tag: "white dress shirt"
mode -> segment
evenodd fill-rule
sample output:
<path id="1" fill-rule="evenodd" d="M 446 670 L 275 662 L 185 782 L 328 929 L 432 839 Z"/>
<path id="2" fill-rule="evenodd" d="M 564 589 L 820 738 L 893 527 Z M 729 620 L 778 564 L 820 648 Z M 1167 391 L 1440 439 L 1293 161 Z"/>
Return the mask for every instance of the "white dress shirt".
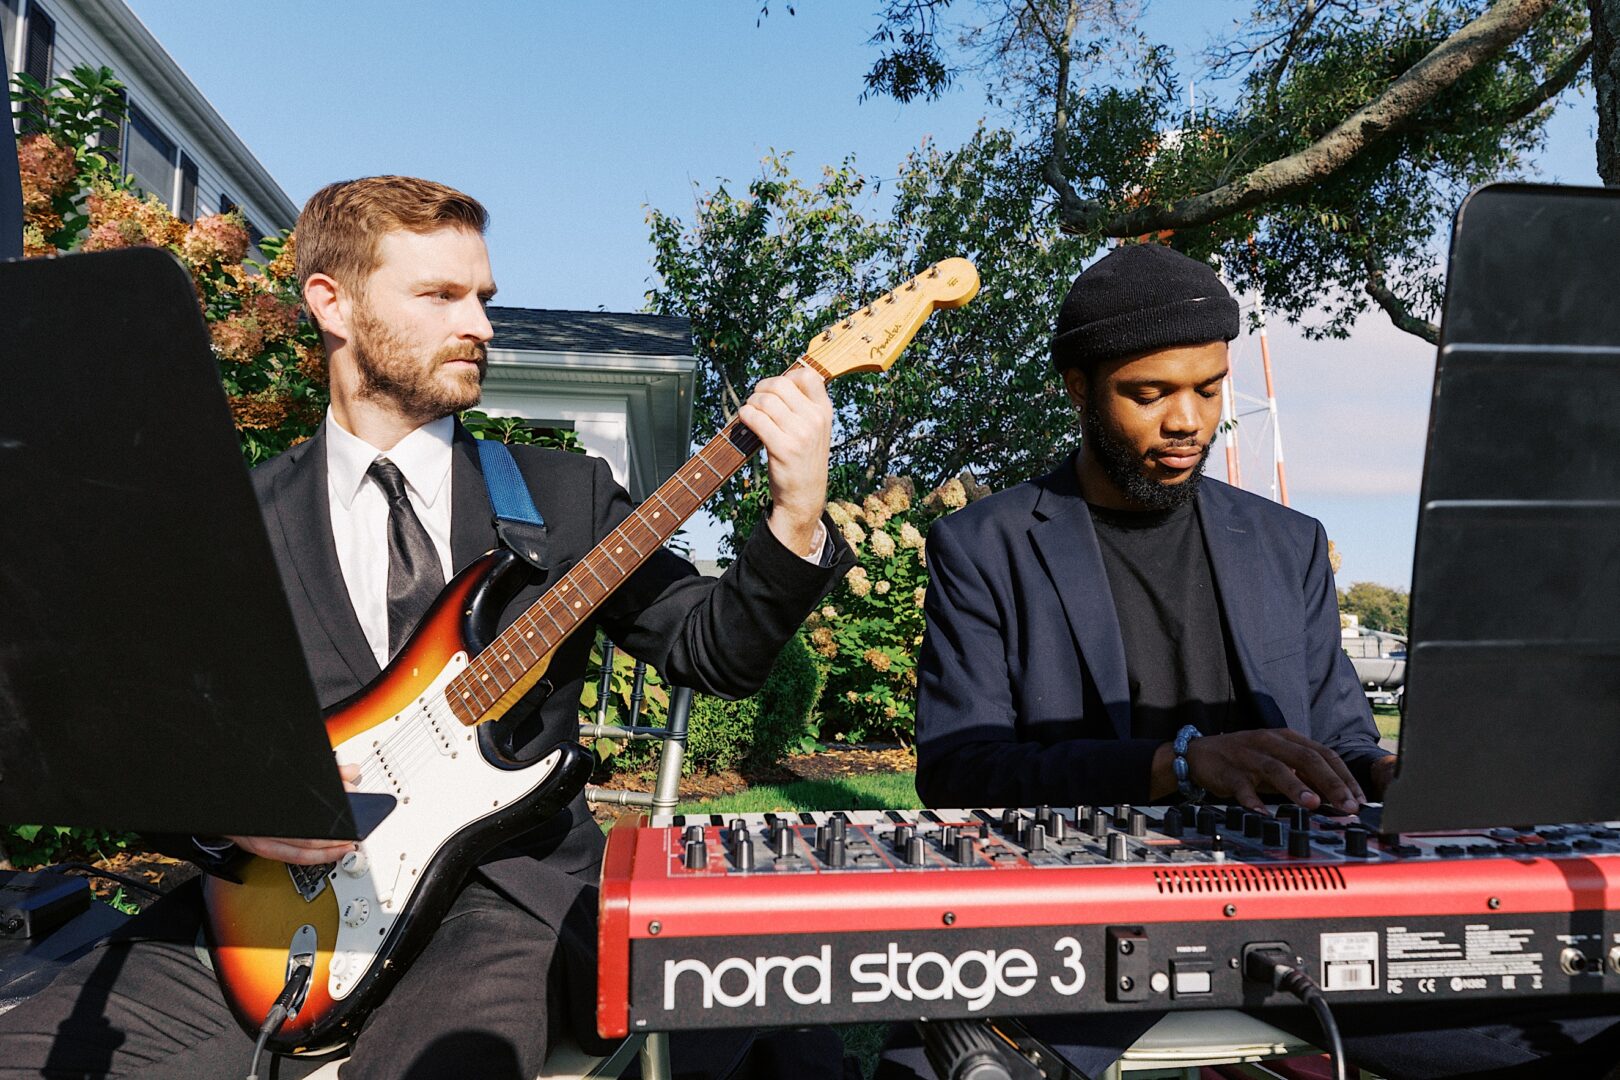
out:
<path id="1" fill-rule="evenodd" d="M 453 569 L 450 542 L 452 513 L 451 478 L 454 418 L 447 416 L 418 428 L 385 452 L 343 429 L 328 410 L 326 433 L 329 507 L 337 556 L 350 601 L 364 633 L 380 667 L 389 661 L 387 597 L 388 569 L 388 500 L 380 485 L 366 473 L 377 457 L 385 457 L 398 467 L 405 481 L 407 496 L 434 546 L 447 581 Z"/>

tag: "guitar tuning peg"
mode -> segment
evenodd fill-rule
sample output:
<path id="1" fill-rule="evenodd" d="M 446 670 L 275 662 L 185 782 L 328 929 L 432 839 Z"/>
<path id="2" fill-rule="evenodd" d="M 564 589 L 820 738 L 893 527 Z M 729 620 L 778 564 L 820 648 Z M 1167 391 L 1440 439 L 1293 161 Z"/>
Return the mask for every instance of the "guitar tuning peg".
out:
<path id="1" fill-rule="evenodd" d="M 826 342 L 830 342 L 833 336 L 831 330 L 823 332 L 822 341 Z"/>
<path id="2" fill-rule="evenodd" d="M 882 301 L 889 304 L 893 304 L 897 299 L 892 291 L 885 294 Z"/>
<path id="3" fill-rule="evenodd" d="M 931 267 L 927 275 L 930 278 L 937 278 L 940 272 L 937 264 Z"/>

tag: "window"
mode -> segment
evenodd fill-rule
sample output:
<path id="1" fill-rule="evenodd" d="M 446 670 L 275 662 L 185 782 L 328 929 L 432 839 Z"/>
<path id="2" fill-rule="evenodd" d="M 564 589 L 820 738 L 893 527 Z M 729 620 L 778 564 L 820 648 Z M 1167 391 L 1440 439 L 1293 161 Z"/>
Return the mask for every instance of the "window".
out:
<path id="1" fill-rule="evenodd" d="M 51 18 L 35 4 L 30 4 L 25 32 L 25 53 L 22 71 L 48 88 L 51 82 L 54 53 L 55 23 Z M 22 113 L 22 126 L 24 131 L 37 130 L 39 126 L 39 114 L 37 106 L 25 103 Z"/>
<path id="2" fill-rule="evenodd" d="M 136 187 L 145 193 L 154 195 L 166 205 L 173 205 L 176 176 L 176 145 L 138 108 L 131 105 L 128 112 L 128 137 L 125 149 L 124 171 L 133 176 Z"/>
<path id="3" fill-rule="evenodd" d="M 180 156 L 180 188 L 176 211 L 177 216 L 188 223 L 196 219 L 198 171 L 198 166 L 183 152 Z"/>

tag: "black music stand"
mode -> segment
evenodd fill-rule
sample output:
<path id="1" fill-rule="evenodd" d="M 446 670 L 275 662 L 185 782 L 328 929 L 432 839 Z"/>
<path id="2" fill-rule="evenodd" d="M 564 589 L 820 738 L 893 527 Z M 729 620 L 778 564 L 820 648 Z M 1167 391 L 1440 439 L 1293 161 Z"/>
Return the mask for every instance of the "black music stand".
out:
<path id="1" fill-rule="evenodd" d="M 1501 183 L 1475 191 L 1457 211 L 1422 486 L 1412 591 L 1411 639 L 1397 780 L 1386 797 L 1381 828 L 1396 832 L 1563 821 L 1620 819 L 1620 469 L 1620 305 L 1615 302 L 1620 231 L 1620 191 Z"/>
<path id="2" fill-rule="evenodd" d="M 0 706 L 0 820 L 161 832 L 357 839 L 393 805 L 389 796 L 345 796 L 240 451 L 188 273 L 166 251 L 139 249 L 0 264 Z"/>

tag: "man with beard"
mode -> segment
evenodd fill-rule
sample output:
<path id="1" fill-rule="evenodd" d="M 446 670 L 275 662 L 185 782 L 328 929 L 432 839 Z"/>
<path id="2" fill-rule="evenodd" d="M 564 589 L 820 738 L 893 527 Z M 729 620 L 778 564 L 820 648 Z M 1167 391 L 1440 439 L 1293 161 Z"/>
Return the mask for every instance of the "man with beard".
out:
<path id="1" fill-rule="evenodd" d="M 1340 644 L 1338 611 L 1325 534 L 1317 521 L 1202 475 L 1219 422 L 1229 342 L 1239 331 L 1239 308 L 1211 269 L 1165 247 L 1121 247 L 1080 274 L 1064 302 L 1053 341 L 1054 364 L 1081 419 L 1080 450 L 1052 473 L 979 501 L 932 526 L 928 543 L 927 625 L 919 671 L 917 788 L 930 805 L 1008 805 L 1175 802 L 1197 791 L 1259 809 L 1264 795 L 1351 810 L 1383 791 L 1395 759 L 1379 749 L 1370 710 Z"/>
<path id="2" fill-rule="evenodd" d="M 442 185 L 405 177 L 376 177 L 330 185 L 313 195 L 298 219 L 296 260 L 306 308 L 321 331 L 329 360 L 331 407 L 319 433 L 253 472 L 271 542 L 319 699 L 327 707 L 365 688 L 398 651 L 447 578 L 499 543 L 475 442 L 453 415 L 478 403 L 492 328 L 483 308 L 496 292 L 483 234 L 488 216 L 476 200 Z M 604 837 L 579 796 L 563 813 L 485 856 L 423 951 L 359 1033 L 343 1077 L 535 1077 L 564 1020 L 578 1037 L 594 1033 L 596 887 Z M 853 562 L 850 551 L 823 520 L 832 407 L 821 379 L 804 370 L 761 382 L 739 412 L 769 453 L 772 509 L 723 577 L 709 580 L 668 550 L 657 550 L 598 611 L 596 621 L 621 645 L 677 683 L 731 698 L 756 691 L 781 647 Z M 193 885 L 171 893 L 31 1000 L 0 1017 L 0 1076 L 239 1077 L 247 1072 L 252 1045 L 228 1010 L 197 950 L 200 892 Z M 521 446 L 512 453 L 546 525 L 544 563 L 505 608 L 504 627 L 628 516 L 632 505 L 600 458 Z M 559 646 L 548 668 L 551 695 L 535 694 L 497 722 L 501 744 L 517 758 L 535 758 L 577 734 L 579 701 L 596 626 L 587 624 Z M 302 866 L 334 862 L 354 845 L 283 837 L 176 838 L 176 851 L 212 872 L 228 873 L 235 849 Z M 300 1076 L 316 1066 L 288 1059 L 275 1075 Z"/>
<path id="3" fill-rule="evenodd" d="M 1337 599 L 1324 529 L 1309 517 L 1202 475 L 1219 422 L 1229 343 L 1239 332 L 1239 307 L 1210 268 L 1162 246 L 1120 247 L 1079 275 L 1063 303 L 1053 341 L 1053 362 L 1080 417 L 1081 448 L 1053 472 L 974 503 L 931 526 L 917 718 L 918 791 L 927 805 L 953 807 L 1177 802 L 1205 797 L 1261 810 L 1265 796 L 1347 812 L 1383 795 L 1396 761 L 1380 749 L 1370 710 L 1341 644 Z M 1401 1022 L 1430 1030 L 1401 1033 L 1388 1009 L 1340 1017 L 1350 1059 L 1391 1078 L 1600 1076 L 1616 1059 L 1613 1018 L 1518 1006 L 1450 1016 L 1407 1009 Z M 1030 1029 L 1089 1076 L 1100 1072 L 1161 1017 L 1157 1013 L 1029 1019 Z M 886 1053 L 879 1077 L 901 1080 L 933 1075 L 918 1049 L 902 1036 Z M 1273 1018 L 1308 1039 L 1320 1035 L 1312 1017 Z"/>

